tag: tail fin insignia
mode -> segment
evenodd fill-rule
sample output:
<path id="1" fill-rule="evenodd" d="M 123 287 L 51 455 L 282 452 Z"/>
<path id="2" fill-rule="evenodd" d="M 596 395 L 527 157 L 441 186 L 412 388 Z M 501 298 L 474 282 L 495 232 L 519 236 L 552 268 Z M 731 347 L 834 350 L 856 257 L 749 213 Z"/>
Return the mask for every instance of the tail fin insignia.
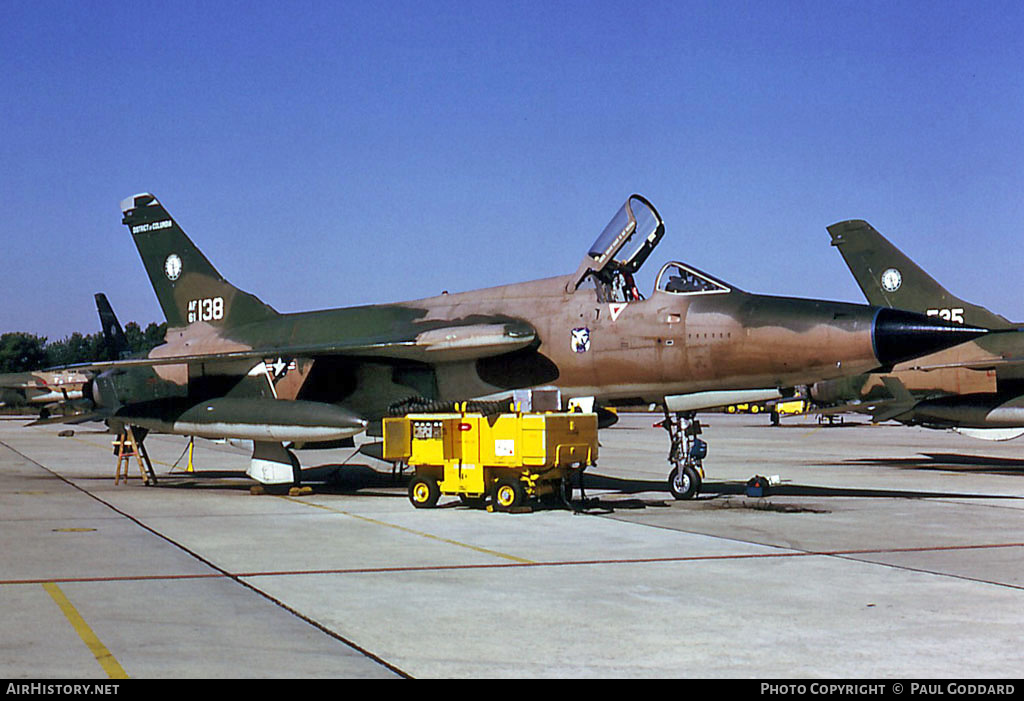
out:
<path id="1" fill-rule="evenodd" d="M 869 303 L 878 306 L 904 309 L 936 317 L 946 321 L 994 329 L 1005 329 L 1013 326 L 1008 320 L 983 307 L 966 302 L 952 294 L 869 224 L 862 220 L 850 220 L 836 223 L 828 227 L 832 240 L 832 246 L 836 246 Z"/>
<path id="2" fill-rule="evenodd" d="M 142 193 L 121 201 L 122 221 L 129 228 L 170 328 L 180 328 L 199 322 L 228 327 L 258 321 L 277 316 L 277 312 L 254 296 L 235 287 L 226 281 L 180 227 L 154 195 Z"/>

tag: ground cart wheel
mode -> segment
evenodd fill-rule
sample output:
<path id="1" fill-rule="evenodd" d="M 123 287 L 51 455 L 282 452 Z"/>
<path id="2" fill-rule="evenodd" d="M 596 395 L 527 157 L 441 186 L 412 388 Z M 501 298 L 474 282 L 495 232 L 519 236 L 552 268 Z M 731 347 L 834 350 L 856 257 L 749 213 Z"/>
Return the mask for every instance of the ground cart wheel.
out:
<path id="1" fill-rule="evenodd" d="M 496 510 L 503 511 L 507 511 L 522 504 L 525 500 L 526 495 L 525 490 L 522 484 L 519 480 L 503 479 L 496 484 L 493 494 L 493 503 Z"/>
<path id="2" fill-rule="evenodd" d="M 409 499 L 416 508 L 431 508 L 437 505 L 440 495 L 440 490 L 436 480 L 428 477 L 414 476 L 410 482 L 408 490 Z"/>
<path id="3" fill-rule="evenodd" d="M 701 488 L 701 478 L 695 469 L 685 464 L 682 468 L 677 467 L 672 470 L 669 476 L 669 486 L 673 497 L 679 500 L 695 499 Z"/>

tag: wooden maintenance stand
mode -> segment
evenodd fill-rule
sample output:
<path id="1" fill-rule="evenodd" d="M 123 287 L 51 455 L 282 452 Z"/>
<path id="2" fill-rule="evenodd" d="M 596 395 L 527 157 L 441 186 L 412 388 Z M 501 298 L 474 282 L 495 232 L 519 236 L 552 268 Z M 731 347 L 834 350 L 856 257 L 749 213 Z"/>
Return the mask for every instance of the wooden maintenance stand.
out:
<path id="1" fill-rule="evenodd" d="M 143 441 L 137 440 L 131 426 L 126 426 L 113 443 L 114 452 L 118 459 L 115 476 L 115 485 L 119 484 L 122 474 L 122 465 L 124 480 L 127 485 L 130 469 L 130 460 L 133 456 L 138 464 L 140 476 L 145 485 L 157 485 L 157 479 Z"/>

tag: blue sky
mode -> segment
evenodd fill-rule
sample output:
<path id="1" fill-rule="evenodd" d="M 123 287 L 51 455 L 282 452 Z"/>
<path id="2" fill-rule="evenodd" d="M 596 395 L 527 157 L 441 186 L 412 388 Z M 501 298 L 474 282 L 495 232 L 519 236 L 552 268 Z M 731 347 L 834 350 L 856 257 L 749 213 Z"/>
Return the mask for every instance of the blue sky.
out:
<path id="1" fill-rule="evenodd" d="M 631 192 L 643 193 L 660 210 L 669 230 L 648 266 L 673 258 L 688 262 L 751 292 L 862 301 L 824 227 L 840 219 L 866 218 L 957 295 L 1024 321 L 1024 262 L 1019 254 L 1024 195 L 1024 2 L 282 2 L 0 2 L 0 331 L 23 330 L 55 339 L 99 329 L 92 294 L 106 291 L 122 322 L 163 320 L 129 235 L 120 222 L 119 200 L 138 192 L 154 192 L 226 278 L 283 312 L 395 301 L 573 272 L 589 244 Z"/>

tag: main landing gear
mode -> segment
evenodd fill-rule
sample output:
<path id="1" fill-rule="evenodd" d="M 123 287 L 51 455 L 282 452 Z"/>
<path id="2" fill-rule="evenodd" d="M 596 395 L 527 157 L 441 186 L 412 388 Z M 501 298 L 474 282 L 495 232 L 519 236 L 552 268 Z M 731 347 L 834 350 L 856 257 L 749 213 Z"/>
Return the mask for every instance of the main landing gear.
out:
<path id="1" fill-rule="evenodd" d="M 674 498 L 682 500 L 695 498 L 699 493 L 704 475 L 702 460 L 707 454 L 707 443 L 697 437 L 701 434 L 701 427 L 693 412 L 676 412 L 674 416 L 667 408 L 663 407 L 665 418 L 660 424 L 668 432 L 670 439 L 669 462 L 673 466 L 668 478 L 669 488 Z"/>

